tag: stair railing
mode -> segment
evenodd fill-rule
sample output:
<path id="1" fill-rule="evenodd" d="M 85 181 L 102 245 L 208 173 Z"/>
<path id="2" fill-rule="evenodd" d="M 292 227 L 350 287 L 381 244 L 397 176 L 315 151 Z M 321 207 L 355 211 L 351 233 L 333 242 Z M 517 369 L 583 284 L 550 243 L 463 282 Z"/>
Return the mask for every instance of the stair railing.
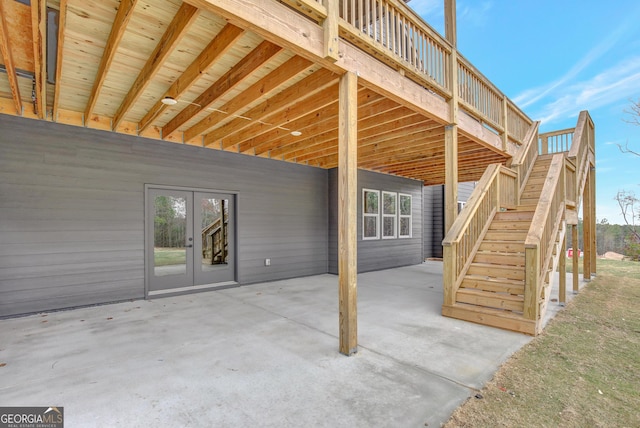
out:
<path id="1" fill-rule="evenodd" d="M 512 170 L 497 163 L 489 165 L 464 207 L 456 219 L 443 241 L 443 271 L 444 293 L 444 305 L 451 306 L 455 303 L 455 296 L 460 284 L 473 260 L 474 256 L 496 213 L 504 208 L 517 205 L 518 185 L 517 174 Z"/>
<path id="2" fill-rule="evenodd" d="M 573 139 L 573 143 L 568 154 L 568 158 L 575 166 L 575 177 L 574 186 L 576 209 L 579 207 L 587 177 L 590 164 L 594 163 L 595 151 L 595 145 L 594 124 L 588 112 L 582 111 L 579 116 Z"/>
<path id="3" fill-rule="evenodd" d="M 525 241 L 525 272 L 524 317 L 536 321 L 536 329 L 538 329 L 538 322 L 544 315 L 540 309 L 543 304 L 542 297 L 542 290 L 547 279 L 547 274 L 554 252 L 553 245 L 558 232 L 563 225 L 566 193 L 565 178 L 565 163 L 564 154 L 555 154 L 548 170 L 546 180 L 543 186 L 538 204 L 533 216 L 532 222 Z"/>
<path id="4" fill-rule="evenodd" d="M 520 196 L 523 191 L 530 173 L 538 156 L 538 131 L 540 122 L 536 121 L 530 126 L 524 139 L 522 145 L 514 157 L 512 162 L 511 167 L 518 175 L 518 195 L 517 204 L 519 204 Z"/>

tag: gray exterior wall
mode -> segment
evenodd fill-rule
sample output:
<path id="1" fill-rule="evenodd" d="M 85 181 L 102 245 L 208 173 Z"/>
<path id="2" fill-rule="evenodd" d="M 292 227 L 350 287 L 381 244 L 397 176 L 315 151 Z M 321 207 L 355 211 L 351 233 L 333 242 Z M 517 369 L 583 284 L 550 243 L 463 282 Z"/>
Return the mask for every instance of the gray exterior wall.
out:
<path id="1" fill-rule="evenodd" d="M 358 227 L 357 231 L 358 243 L 358 271 L 363 272 L 421 263 L 424 259 L 422 254 L 423 224 L 422 182 L 363 170 L 358 170 Z M 384 191 L 412 194 L 412 238 L 392 239 L 362 240 L 362 188 Z M 329 273 L 338 273 L 338 175 L 337 169 L 331 169 L 329 173 Z"/>
<path id="2" fill-rule="evenodd" d="M 423 190 L 424 221 L 424 252 L 425 258 L 443 258 L 442 241 L 445 235 L 444 230 L 444 185 L 438 185 L 436 186 L 425 186 Z M 475 182 L 458 183 L 458 201 L 466 202 L 475 188 Z"/>
<path id="3" fill-rule="evenodd" d="M 144 184 L 192 187 L 237 192 L 238 257 L 237 262 L 238 281 L 242 284 L 300 276 L 326 273 L 328 264 L 328 172 L 324 170 L 254 157 L 8 116 L 0 116 L 0 316 L 26 313 L 144 297 Z M 264 267 L 264 258 L 271 258 L 271 266 Z"/>

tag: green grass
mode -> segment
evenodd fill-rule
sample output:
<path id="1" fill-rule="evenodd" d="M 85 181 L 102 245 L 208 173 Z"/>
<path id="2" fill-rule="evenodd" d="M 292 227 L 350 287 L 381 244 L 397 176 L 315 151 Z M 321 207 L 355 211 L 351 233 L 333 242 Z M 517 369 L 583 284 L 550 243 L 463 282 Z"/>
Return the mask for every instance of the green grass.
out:
<path id="1" fill-rule="evenodd" d="M 453 414 L 446 427 L 640 427 L 640 325 L 640 263 L 608 260 L 597 260 L 597 277 L 584 288 L 549 324 L 543 333 L 510 358 L 480 393 L 483 399 L 471 398 Z"/>
<path id="2" fill-rule="evenodd" d="M 185 249 L 165 248 L 160 248 L 156 247 L 154 250 L 154 258 L 155 266 L 163 266 L 181 264 L 186 264 L 186 254 Z"/>

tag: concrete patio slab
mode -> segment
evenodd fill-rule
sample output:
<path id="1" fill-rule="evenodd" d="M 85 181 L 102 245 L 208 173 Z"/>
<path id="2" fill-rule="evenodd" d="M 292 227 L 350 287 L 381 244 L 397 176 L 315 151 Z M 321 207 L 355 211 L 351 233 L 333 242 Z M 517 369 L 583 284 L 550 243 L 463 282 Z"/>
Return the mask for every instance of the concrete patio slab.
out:
<path id="1" fill-rule="evenodd" d="M 64 406 L 67 427 L 136 427 L 141 426 L 222 427 L 254 426 L 267 427 L 412 427 L 439 426 L 459 404 L 481 387 L 511 354 L 531 340 L 529 336 L 442 317 L 442 265 L 438 262 L 426 262 L 420 265 L 358 275 L 359 353 L 349 358 L 338 353 L 337 276 L 321 275 L 182 296 L 121 303 L 0 320 L 0 376 L 0 406 Z M 558 305 L 551 302 L 549 313 L 555 313 Z"/>

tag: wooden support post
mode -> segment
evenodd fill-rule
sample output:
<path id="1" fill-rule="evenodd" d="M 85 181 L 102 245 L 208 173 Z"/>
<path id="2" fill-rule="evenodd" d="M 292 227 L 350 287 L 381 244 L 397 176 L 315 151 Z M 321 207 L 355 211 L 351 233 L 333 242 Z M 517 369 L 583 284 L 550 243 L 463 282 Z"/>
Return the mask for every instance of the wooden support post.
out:
<path id="1" fill-rule="evenodd" d="M 591 206 L 591 191 L 590 187 L 591 181 L 590 176 L 592 172 L 588 171 L 583 193 L 583 269 L 583 280 L 591 280 L 591 244 L 592 240 L 591 233 L 592 233 L 591 226 L 592 222 L 591 215 L 592 211 Z"/>
<path id="2" fill-rule="evenodd" d="M 338 186 L 338 241 L 339 299 L 339 351 L 345 355 L 351 355 L 357 351 L 357 199 L 358 195 L 357 187 L 357 77 L 354 73 L 349 72 L 340 77 L 339 92 L 339 130 L 338 143 L 339 147 Z"/>
<path id="3" fill-rule="evenodd" d="M 445 234 L 450 230 L 457 216 L 458 186 L 458 102 L 459 95 L 457 74 L 457 51 L 453 49 L 451 55 L 450 77 L 452 84 L 452 96 L 449 101 L 450 117 L 450 124 L 445 127 L 445 230 Z M 454 4 L 455 8 L 455 0 L 451 0 Z"/>
<path id="4" fill-rule="evenodd" d="M 457 137 L 458 125 L 449 125 L 445 127 L 445 217 L 445 234 L 450 230 L 457 216 L 458 184 L 458 139 Z"/>
<path id="5" fill-rule="evenodd" d="M 591 233 L 591 258 L 590 262 L 591 272 L 591 276 L 595 278 L 597 271 L 597 244 L 596 221 L 596 180 L 595 165 L 590 168 L 592 168 L 589 175 L 590 183 L 589 183 L 591 202 L 590 209 L 591 207 L 591 223 L 590 227 Z"/>
<path id="6" fill-rule="evenodd" d="M 504 96 L 502 106 L 502 116 L 503 124 L 502 143 L 502 147 L 503 151 L 507 152 L 508 146 L 509 137 L 508 130 L 508 103 L 507 98 L 508 97 Z"/>
<path id="7" fill-rule="evenodd" d="M 561 244 L 561 248 L 559 262 L 559 303 L 564 306 L 566 303 L 566 260 L 567 256 L 566 251 L 566 246 L 567 238 L 565 233 L 562 240 Z"/>
<path id="8" fill-rule="evenodd" d="M 323 22 L 324 42 L 324 58 L 334 62 L 339 59 L 338 52 L 339 54 L 339 0 L 322 0 L 327 12 L 327 15 Z"/>
<path id="9" fill-rule="evenodd" d="M 579 244 L 578 225 L 576 224 L 572 226 L 572 248 L 573 252 L 572 261 L 572 271 L 573 291 L 575 295 L 579 290 L 579 272 L 578 274 L 579 266 Z"/>
<path id="10" fill-rule="evenodd" d="M 457 46 L 457 35 L 456 12 L 456 0 L 445 0 L 444 8 L 445 24 L 445 37 L 451 44 L 455 49 Z"/>

